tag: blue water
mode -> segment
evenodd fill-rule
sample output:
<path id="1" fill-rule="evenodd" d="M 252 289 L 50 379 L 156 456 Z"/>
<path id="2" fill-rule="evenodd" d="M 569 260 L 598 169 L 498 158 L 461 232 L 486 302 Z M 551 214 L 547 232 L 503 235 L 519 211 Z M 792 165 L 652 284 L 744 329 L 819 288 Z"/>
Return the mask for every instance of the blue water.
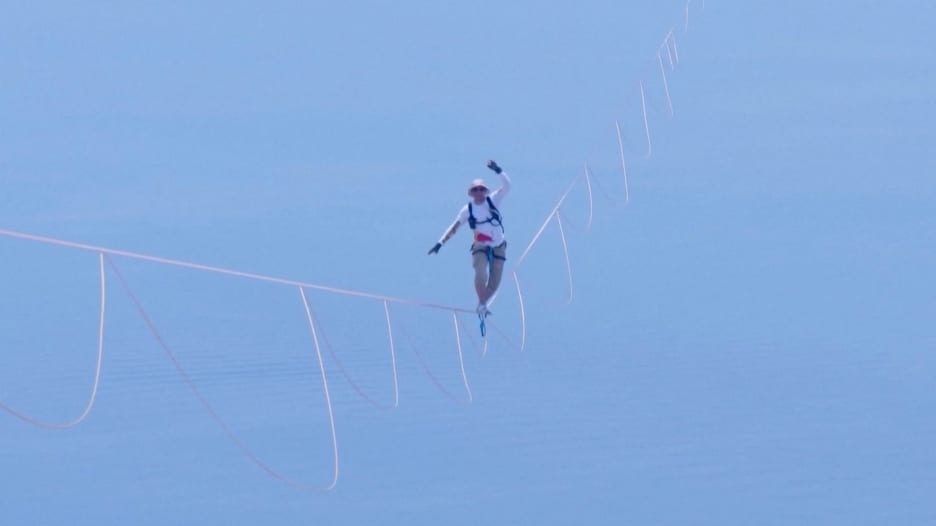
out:
<path id="1" fill-rule="evenodd" d="M 0 63 L 6 73 L 0 112 L 0 227 L 305 281 L 472 308 L 470 269 L 464 231 L 432 259 L 424 255 L 464 202 L 463 189 L 490 156 L 510 171 L 516 187 L 503 206 L 512 264 L 586 160 L 597 178 L 594 226 L 585 234 L 586 197 L 581 187 L 571 194 L 563 215 L 573 272 L 571 305 L 558 229 L 549 227 L 519 270 L 527 316 L 526 349 L 519 353 L 520 317 L 512 277 L 492 307 L 495 329 L 483 359 L 475 319 L 462 314 L 458 328 L 471 401 L 462 379 L 450 313 L 392 304 L 399 407 L 391 409 L 395 396 L 383 304 L 307 291 L 319 330 L 336 425 L 341 473 L 333 492 L 301 492 L 269 476 L 246 458 L 195 398 L 107 265 L 103 373 L 89 418 L 74 429 L 49 432 L 0 412 L 0 514 L 3 524 L 543 524 L 934 524 L 935 342 L 933 129 L 936 58 L 930 30 L 936 10 L 925 2 L 751 4 L 693 0 L 686 34 L 681 2 L 438 5 L 428 2 L 339 5 L 165 5 L 142 7 L 11 6 L 0 23 Z M 200 393 L 243 442 L 272 468 L 308 485 L 327 485 L 332 475 L 331 438 L 317 359 L 298 288 L 113 257 L 112 262 Z M 91 388 L 97 347 L 100 285 L 98 255 L 0 236 L 0 402 L 42 420 L 65 421 L 79 414 Z M 668 77 L 674 113 L 670 119 L 654 52 L 670 27 L 677 27 L 679 63 Z M 630 202 L 623 208 L 614 120 L 621 122 L 628 158 Z M 654 154 L 646 160 L 637 80 L 645 81 Z"/>

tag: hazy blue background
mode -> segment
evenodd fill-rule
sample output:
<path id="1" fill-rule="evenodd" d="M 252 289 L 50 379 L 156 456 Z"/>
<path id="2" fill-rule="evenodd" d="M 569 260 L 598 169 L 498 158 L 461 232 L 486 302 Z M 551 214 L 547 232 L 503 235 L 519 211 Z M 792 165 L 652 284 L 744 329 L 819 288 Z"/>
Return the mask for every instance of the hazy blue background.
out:
<path id="1" fill-rule="evenodd" d="M 527 300 L 528 346 L 522 355 L 497 335 L 482 361 L 474 321 L 463 317 L 465 364 L 475 403 L 452 403 L 446 392 L 463 401 L 450 316 L 425 309 L 394 308 L 401 408 L 382 412 L 361 399 L 326 355 L 342 463 L 338 487 L 328 494 L 306 494 L 279 484 L 247 461 L 190 395 L 109 270 L 105 358 L 98 401 L 88 420 L 73 431 L 45 432 L 0 413 L 0 512 L 4 524 L 356 524 L 936 524 L 936 393 L 934 247 L 936 73 L 935 6 L 925 1 L 857 2 L 692 2 L 685 35 L 682 1 L 632 2 L 302 2 L 5 3 L 0 25 L 0 227 L 314 282 L 472 307 L 465 233 L 430 260 L 425 254 L 465 200 L 465 186 L 493 157 L 512 173 L 516 189 L 503 206 L 513 261 L 586 160 L 609 193 L 621 196 L 614 121 L 620 120 L 628 146 L 632 203 L 624 209 L 596 195 L 596 226 L 585 236 L 571 228 L 584 223 L 584 193 L 572 194 L 568 214 L 576 301 L 564 307 L 565 279 L 556 229 L 548 230 L 520 272 Z M 119 259 L 114 261 L 204 395 L 265 462 L 309 484 L 327 484 L 331 460 L 321 388 L 297 290 Z M 96 256 L 0 237 L 0 401 L 42 419 L 65 420 L 80 412 L 93 373 L 99 288 Z M 312 294 L 311 303 L 348 375 L 377 402 L 393 400 L 381 304 Z M 677 27 L 680 63 L 668 79 L 676 116 L 668 120 L 655 51 L 671 27 Z M 508 281 L 493 318 L 510 339 L 518 339 L 518 313 Z M 647 86 L 654 156 L 644 160 L 637 81 Z M 424 374 L 417 349 L 443 392 Z"/>

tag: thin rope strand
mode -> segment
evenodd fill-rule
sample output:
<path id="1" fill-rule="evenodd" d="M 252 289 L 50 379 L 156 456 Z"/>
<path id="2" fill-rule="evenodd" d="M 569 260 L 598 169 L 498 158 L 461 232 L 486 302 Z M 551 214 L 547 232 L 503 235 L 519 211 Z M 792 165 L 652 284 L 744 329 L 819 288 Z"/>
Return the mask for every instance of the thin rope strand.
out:
<path id="1" fill-rule="evenodd" d="M 671 41 L 670 44 L 671 46 L 674 59 L 674 64 L 678 64 L 680 59 L 679 58 L 676 39 L 675 40 L 675 36 Z"/>
<path id="2" fill-rule="evenodd" d="M 336 485 L 339 473 L 339 461 L 336 432 L 332 405 L 327 381 L 327 377 L 318 340 L 314 322 L 311 313 L 310 307 L 302 287 L 298 287 L 299 291 L 304 307 L 315 347 L 317 360 L 320 368 L 321 380 L 323 391 L 325 397 L 329 420 L 329 424 L 332 441 L 333 459 L 333 476 L 331 482 L 323 489 L 328 490 L 333 489 Z"/>
<path id="3" fill-rule="evenodd" d="M 648 149 L 646 154 L 646 158 L 650 158 L 652 155 L 652 144 L 650 134 L 650 130 L 648 121 L 647 112 L 645 92 L 642 80 L 639 83 L 644 126 L 645 130 Z"/>
<path id="4" fill-rule="evenodd" d="M 669 42 L 673 35 L 673 29 L 670 29 L 666 34 L 658 48 L 658 49 L 662 49 L 666 46 L 667 46 Z"/>
<path id="5" fill-rule="evenodd" d="M 457 347 L 457 353 L 461 375 L 467 395 L 469 404 L 473 399 L 472 394 L 465 370 L 461 346 L 461 341 L 458 323 L 457 315 L 456 313 L 452 313 L 455 332 L 455 336 Z"/>
<path id="6" fill-rule="evenodd" d="M 628 176 L 625 158 L 625 155 L 622 135 L 619 122 L 615 121 L 618 142 L 623 176 L 625 198 L 624 205 L 626 206 L 629 202 L 629 193 Z"/>
<path id="7" fill-rule="evenodd" d="M 675 45 L 675 36 L 674 29 L 671 29 L 658 50 L 658 56 L 662 50 L 666 50 L 668 57 L 668 61 L 671 71 L 676 69 L 674 68 L 678 62 L 678 56 L 675 56 L 671 47 Z"/>
<path id="8" fill-rule="evenodd" d="M 585 233 L 590 232 L 593 223 L 594 205 L 593 192 L 591 182 L 591 174 L 587 161 L 584 166 L 584 172 L 587 191 L 589 209 L 587 225 L 586 224 Z"/>
<path id="9" fill-rule="evenodd" d="M 233 444 L 240 450 L 242 454 L 269 476 L 295 488 L 310 491 L 327 491 L 333 488 L 336 483 L 338 474 L 337 443 L 334 428 L 330 399 L 326 391 L 326 399 L 331 426 L 334 457 L 334 473 L 331 483 L 326 486 L 313 486 L 302 483 L 280 473 L 264 462 L 247 446 L 214 409 L 186 372 L 152 321 L 112 260 L 108 256 L 107 261 L 124 290 L 153 336 L 172 364 L 177 373 L 209 415 Z M 324 368 L 316 341 L 316 348 L 319 359 L 320 369 L 324 378 Z"/>
<path id="10" fill-rule="evenodd" d="M 76 418 L 63 423 L 49 422 L 43 421 L 16 410 L 0 401 L 0 409 L 14 417 L 24 422 L 40 428 L 55 430 L 62 430 L 72 428 L 83 422 L 89 414 L 95 402 L 98 390 L 103 356 L 103 345 L 105 322 L 105 308 L 106 296 L 104 255 L 99 253 L 100 295 L 99 325 L 97 353 L 94 377 L 90 394 L 82 412 Z"/>
<path id="11" fill-rule="evenodd" d="M 524 351 L 526 339 L 526 320 L 524 304 L 520 285 L 517 272 L 514 269 L 513 274 L 517 292 L 521 318 L 521 335 L 520 352 Z"/>
<path id="12" fill-rule="evenodd" d="M 670 94 L 667 77 L 663 62 L 662 56 L 658 51 L 657 55 L 659 63 L 661 75 L 663 82 L 664 89 L 666 97 L 669 114 L 671 118 L 674 116 L 673 106 Z"/>
<path id="13" fill-rule="evenodd" d="M 492 322 L 488 322 L 490 327 L 492 327 L 497 334 L 509 345 L 513 348 L 519 350 L 519 347 L 497 324 Z"/>
<path id="14" fill-rule="evenodd" d="M 399 406 L 399 393 L 398 378 L 395 354 L 393 332 L 390 318 L 389 305 L 388 301 L 384 301 L 384 309 L 386 317 L 388 338 L 390 348 L 391 364 L 393 372 L 394 400 L 394 406 L 395 408 Z"/>
<path id="15" fill-rule="evenodd" d="M 338 356 L 329 338 L 327 333 L 322 326 L 320 319 L 314 310 L 310 308 L 310 312 L 314 321 L 319 328 L 317 332 L 324 344 L 329 356 L 331 357 L 341 374 L 356 393 L 363 399 L 376 409 L 386 410 L 392 407 L 376 400 L 367 394 L 354 380 Z"/>
<path id="16" fill-rule="evenodd" d="M 406 329 L 405 325 L 401 325 L 404 337 L 409 345 L 411 351 L 414 353 L 424 372 L 434 386 L 448 398 L 453 402 L 461 404 L 465 402 L 457 397 L 443 385 L 441 381 L 433 374 L 428 364 L 422 355 L 417 349 L 408 330 Z"/>
<path id="17" fill-rule="evenodd" d="M 569 289 L 569 295 L 567 303 L 571 305 L 573 298 L 573 276 L 570 262 L 569 253 L 564 230 L 561 219 L 561 214 L 557 214 L 556 221 L 559 231 L 561 240 L 567 269 Z"/>
<path id="18" fill-rule="evenodd" d="M 340 288 L 247 272 L 167 258 L 73 242 L 49 237 L 30 234 L 4 229 L 0 229 L 0 236 L 5 236 L 82 250 L 98 252 L 113 256 L 117 256 L 226 275 L 314 290 L 323 291 L 341 295 L 363 298 L 451 311 L 471 313 L 475 311 L 465 308 L 376 294 L 357 290 Z"/>
<path id="19" fill-rule="evenodd" d="M 565 200 L 574 188 L 577 183 L 580 176 L 576 176 L 558 200 L 556 204 L 548 215 L 540 228 L 529 243 L 514 267 L 515 268 L 519 267 L 541 235 L 550 221 L 551 221 Z"/>

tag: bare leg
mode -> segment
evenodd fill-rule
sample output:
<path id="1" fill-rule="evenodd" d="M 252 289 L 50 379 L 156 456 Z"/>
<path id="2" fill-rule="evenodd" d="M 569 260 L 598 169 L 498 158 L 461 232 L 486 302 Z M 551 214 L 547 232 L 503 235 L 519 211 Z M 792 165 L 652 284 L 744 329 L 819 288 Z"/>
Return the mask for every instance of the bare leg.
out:
<path id="1" fill-rule="evenodd" d="M 486 252 L 473 253 L 473 267 L 475 272 L 474 283 L 475 290 L 480 304 L 485 304 L 490 297 L 487 291 L 488 287 L 488 264 Z"/>
<path id="2" fill-rule="evenodd" d="M 486 276 L 486 285 L 483 292 L 478 292 L 480 302 L 486 305 L 489 300 L 494 296 L 501 282 L 506 255 L 506 242 L 492 249 L 492 258 L 489 263 L 489 275 Z M 485 255 L 485 262 L 487 262 L 486 253 Z"/>
<path id="3" fill-rule="evenodd" d="M 484 291 L 483 302 L 485 305 L 496 292 L 500 284 L 503 272 L 504 260 L 498 259 L 494 259 L 490 264 L 490 273 L 488 281 Z"/>

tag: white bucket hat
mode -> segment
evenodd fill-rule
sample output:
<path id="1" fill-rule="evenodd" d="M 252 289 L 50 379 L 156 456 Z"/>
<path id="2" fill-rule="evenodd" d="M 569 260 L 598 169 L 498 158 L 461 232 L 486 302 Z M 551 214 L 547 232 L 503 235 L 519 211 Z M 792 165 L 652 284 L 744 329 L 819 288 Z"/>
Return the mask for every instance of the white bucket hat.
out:
<path id="1" fill-rule="evenodd" d="M 483 179 L 474 179 L 471 183 L 468 189 L 469 196 L 470 194 L 472 189 L 478 187 L 482 187 L 486 189 L 487 190 L 489 190 Z"/>

